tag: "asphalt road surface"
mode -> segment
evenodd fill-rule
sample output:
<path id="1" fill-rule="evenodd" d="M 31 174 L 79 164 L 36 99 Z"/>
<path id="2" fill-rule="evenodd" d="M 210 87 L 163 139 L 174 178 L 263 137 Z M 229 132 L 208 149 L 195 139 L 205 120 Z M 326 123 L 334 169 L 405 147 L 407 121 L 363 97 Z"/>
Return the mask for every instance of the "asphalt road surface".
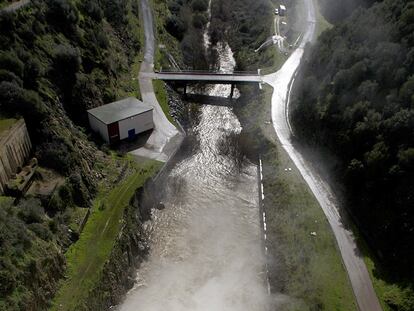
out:
<path id="1" fill-rule="evenodd" d="M 154 108 L 153 117 L 155 127 L 145 146 L 131 152 L 132 155 L 141 156 L 155 159 L 161 161 L 167 161 L 176 149 L 177 144 L 181 141 L 182 136 L 175 126 L 171 124 L 165 115 L 156 98 L 152 82 L 152 78 L 148 76 L 148 73 L 153 73 L 154 63 L 155 39 L 154 34 L 152 13 L 148 0 L 140 0 L 141 5 L 142 19 L 144 23 L 145 39 L 144 61 L 142 62 L 139 77 L 139 83 L 142 99 L 145 103 L 149 104 Z"/>
<path id="2" fill-rule="evenodd" d="M 311 166 L 304 158 L 291 142 L 291 130 L 289 122 L 289 97 L 291 88 L 304 51 L 304 46 L 313 39 L 315 31 L 315 9 L 312 0 L 304 0 L 307 8 L 307 30 L 298 49 L 295 50 L 280 70 L 276 73 L 265 76 L 263 80 L 274 88 L 272 99 L 272 120 L 274 128 L 283 147 L 287 152 L 297 167 L 321 206 L 331 226 L 337 241 L 343 261 L 349 277 L 356 299 L 358 306 L 361 311 L 378 311 L 382 310 L 375 292 L 366 266 L 358 249 L 355 238 L 351 230 L 347 229 L 345 221 L 340 215 L 338 202 L 329 185 Z"/>

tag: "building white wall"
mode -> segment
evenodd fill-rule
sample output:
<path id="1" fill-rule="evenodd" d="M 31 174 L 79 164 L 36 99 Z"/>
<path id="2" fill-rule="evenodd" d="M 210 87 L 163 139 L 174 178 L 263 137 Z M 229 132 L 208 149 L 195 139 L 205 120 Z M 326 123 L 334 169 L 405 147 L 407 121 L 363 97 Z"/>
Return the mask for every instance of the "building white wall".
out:
<path id="1" fill-rule="evenodd" d="M 109 143 L 109 137 L 108 132 L 107 125 L 99 120 L 89 113 L 88 112 L 88 117 L 90 126 L 92 130 L 100 134 L 103 139 L 107 142 Z"/>
<path id="2" fill-rule="evenodd" d="M 120 138 L 121 140 L 127 138 L 128 138 L 128 131 L 132 129 L 135 129 L 135 133 L 137 134 L 154 128 L 153 117 L 153 110 L 151 110 L 138 115 L 136 115 L 136 116 L 119 121 L 119 126 Z"/>

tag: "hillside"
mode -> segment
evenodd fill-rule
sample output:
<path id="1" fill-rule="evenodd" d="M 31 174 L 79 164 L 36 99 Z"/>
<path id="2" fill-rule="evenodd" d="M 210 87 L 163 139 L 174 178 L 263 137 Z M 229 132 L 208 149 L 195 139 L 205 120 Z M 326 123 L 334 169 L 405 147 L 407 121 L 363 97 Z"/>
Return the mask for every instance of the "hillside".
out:
<path id="1" fill-rule="evenodd" d="M 402 288 L 412 289 L 414 253 L 412 246 L 414 242 L 414 145 L 414 27 L 414 1 L 382 1 L 367 9 L 357 9 L 349 18 L 321 35 L 315 46 L 307 49 L 294 93 L 292 119 L 297 138 L 322 152 L 325 165 L 335 158 L 334 177 L 343 187 L 345 204 L 386 271 L 386 279 L 391 282 L 397 281 Z M 411 310 L 413 306 L 412 295 L 399 300 L 388 291 L 389 306 L 396 310 Z"/>
<path id="2" fill-rule="evenodd" d="M 30 195 L 15 201 L 0 196 L 0 310 L 44 310 L 57 289 L 59 280 L 64 274 L 66 261 L 64 253 L 71 244 L 78 239 L 80 222 L 100 189 L 116 183 L 136 169 L 128 166 L 122 158 L 115 157 L 98 150 L 93 141 L 101 142 L 86 134 L 86 110 L 128 95 L 139 96 L 137 82 L 130 79 L 138 72 L 142 42 L 138 1 L 97 1 L 33 0 L 26 6 L 12 12 L 0 11 L 0 117 L 25 118 L 33 147 L 33 151 L 41 167 L 36 174 L 39 182 L 47 184 L 52 177 L 61 181 L 51 197 L 41 197 Z M 0 6 L 5 7 L 9 1 L 2 1 Z"/>
<path id="3" fill-rule="evenodd" d="M 33 155 L 38 159 L 40 167 L 36 176 L 40 184 L 47 185 L 53 178 L 60 182 L 50 197 L 40 197 L 29 194 L 19 200 L 1 197 L 0 204 L 0 310 L 43 310 L 48 308 L 58 289 L 54 302 L 66 301 L 68 308 L 103 308 L 117 302 L 130 286 L 129 276 L 142 259 L 145 251 L 133 249 L 146 242 L 141 229 L 141 219 L 136 207 L 124 207 L 137 187 L 141 187 L 146 178 L 158 170 L 159 165 L 152 163 L 131 164 L 129 159 L 112 151 L 97 137 L 88 130 L 86 110 L 128 96 L 140 97 L 137 76 L 142 59 L 144 37 L 139 0 L 85 0 L 35 0 L 17 9 L 7 10 L 13 1 L 3 0 L 0 4 L 0 112 L 0 119 L 24 117 L 33 146 Z M 157 67 L 170 67 L 169 56 L 173 56 L 181 67 L 206 68 L 208 61 L 202 47 L 202 32 L 207 20 L 208 0 L 181 1 L 177 0 L 166 1 L 154 0 L 152 4 L 155 16 L 157 43 L 154 62 Z M 93 269 L 88 269 L 89 274 L 83 276 L 85 285 L 94 295 L 87 295 L 83 289 L 79 289 L 80 299 L 67 298 L 65 290 L 77 282 L 62 282 L 75 273 L 72 267 L 78 263 L 78 258 L 97 261 Z M 141 176 L 122 202 L 112 203 L 105 194 L 116 186 L 128 185 L 128 176 Z M 167 96 L 163 83 L 156 82 L 156 92 L 167 112 Z M 104 251 L 92 258 L 87 244 L 105 245 Z M 99 230 L 106 219 L 113 229 L 101 240 Z M 89 208 L 92 214 L 85 228 L 86 234 L 79 235 L 83 227 L 82 222 Z M 111 209 L 97 208 L 96 202 L 103 199 Z M 121 273 L 117 269 L 121 262 L 133 265 Z M 130 261 L 131 250 L 137 258 Z M 125 218 L 124 213 L 136 216 Z M 116 272 L 119 278 L 109 277 Z M 107 270 L 108 278 L 101 272 Z M 73 256 L 74 249 L 79 257 Z"/>

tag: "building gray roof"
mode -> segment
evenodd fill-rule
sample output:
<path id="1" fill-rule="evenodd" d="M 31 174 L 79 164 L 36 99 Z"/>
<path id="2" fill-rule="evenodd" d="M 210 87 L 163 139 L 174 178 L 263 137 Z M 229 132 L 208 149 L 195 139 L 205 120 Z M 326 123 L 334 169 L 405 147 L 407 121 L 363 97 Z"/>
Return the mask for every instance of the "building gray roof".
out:
<path id="1" fill-rule="evenodd" d="M 149 105 L 144 103 L 133 97 L 129 97 L 118 101 L 95 108 L 88 110 L 87 112 L 95 117 L 102 122 L 106 124 L 110 124 L 133 116 L 141 114 L 148 111 L 153 110 L 153 107 Z"/>

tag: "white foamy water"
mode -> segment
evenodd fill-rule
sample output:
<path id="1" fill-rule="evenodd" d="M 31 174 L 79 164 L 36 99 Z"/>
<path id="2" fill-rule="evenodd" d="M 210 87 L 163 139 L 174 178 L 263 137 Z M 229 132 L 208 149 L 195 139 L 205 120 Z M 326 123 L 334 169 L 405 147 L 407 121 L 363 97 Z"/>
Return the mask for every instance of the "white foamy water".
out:
<path id="1" fill-rule="evenodd" d="M 266 310 L 268 299 L 264 270 L 264 260 L 259 217 L 257 175 L 257 167 L 245 161 L 241 165 L 232 157 L 233 141 L 228 137 L 241 132 L 241 126 L 231 108 L 205 105 L 201 109 L 200 123 L 193 129 L 199 143 L 191 156 L 178 163 L 169 174 L 163 210 L 153 210 L 152 220 L 146 224 L 151 248 L 148 260 L 143 263 L 137 274 L 137 284 L 129 294 L 119 310 L 126 311 L 138 310 L 147 311 L 260 311 Z M 231 71 L 236 66 L 230 47 L 225 42 L 219 48 L 221 71 Z M 230 86 L 216 85 L 208 93 L 215 96 L 229 96 Z M 205 35 L 205 43 L 208 44 L 209 38 Z"/>

